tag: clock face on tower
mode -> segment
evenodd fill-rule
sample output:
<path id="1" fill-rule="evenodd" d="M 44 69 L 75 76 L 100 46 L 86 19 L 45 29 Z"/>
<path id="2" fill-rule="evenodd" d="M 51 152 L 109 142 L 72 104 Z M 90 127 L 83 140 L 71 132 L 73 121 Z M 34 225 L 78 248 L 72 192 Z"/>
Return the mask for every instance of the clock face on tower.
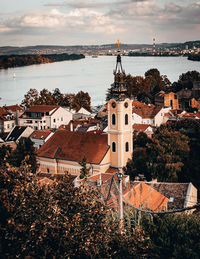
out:
<path id="1" fill-rule="evenodd" d="M 128 106 L 128 103 L 126 101 L 124 104 L 125 108 L 129 107 Z"/>
<path id="2" fill-rule="evenodd" d="M 111 104 L 114 109 L 116 107 L 116 103 L 115 102 L 111 102 L 113 103 Z"/>

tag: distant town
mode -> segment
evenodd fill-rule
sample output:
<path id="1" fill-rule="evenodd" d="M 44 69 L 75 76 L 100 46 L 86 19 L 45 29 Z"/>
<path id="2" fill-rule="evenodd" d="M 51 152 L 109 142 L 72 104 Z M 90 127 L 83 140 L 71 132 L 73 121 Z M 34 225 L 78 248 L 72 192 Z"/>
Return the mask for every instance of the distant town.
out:
<path id="1" fill-rule="evenodd" d="M 91 56 L 110 55 L 117 55 L 116 48 L 116 44 L 106 44 L 104 45 L 87 45 L 65 46 L 42 45 L 21 47 L 15 46 L 8 46 L 0 47 L 0 55 L 16 55 L 37 54 L 59 54 L 66 53 L 70 54 L 74 53 L 87 55 Z M 192 54 L 196 54 L 200 52 L 200 40 L 184 42 L 185 43 L 156 43 L 156 39 L 153 39 L 152 44 L 121 44 L 120 46 L 122 55 L 131 56 L 182 56 Z"/>

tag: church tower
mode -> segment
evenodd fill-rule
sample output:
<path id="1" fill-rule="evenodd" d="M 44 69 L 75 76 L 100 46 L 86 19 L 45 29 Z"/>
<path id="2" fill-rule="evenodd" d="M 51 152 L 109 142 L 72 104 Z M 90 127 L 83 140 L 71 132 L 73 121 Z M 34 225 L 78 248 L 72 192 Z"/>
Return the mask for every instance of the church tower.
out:
<path id="1" fill-rule="evenodd" d="M 116 67 L 114 71 L 114 82 L 111 86 L 111 91 L 110 98 L 108 102 L 108 144 L 111 150 L 111 166 L 116 168 L 121 169 L 125 166 L 128 160 L 132 158 L 133 145 L 132 134 L 132 100 L 128 97 L 127 88 L 125 80 L 126 74 L 122 67 L 120 50 L 119 45 L 119 40 L 118 42 L 118 49 Z"/>

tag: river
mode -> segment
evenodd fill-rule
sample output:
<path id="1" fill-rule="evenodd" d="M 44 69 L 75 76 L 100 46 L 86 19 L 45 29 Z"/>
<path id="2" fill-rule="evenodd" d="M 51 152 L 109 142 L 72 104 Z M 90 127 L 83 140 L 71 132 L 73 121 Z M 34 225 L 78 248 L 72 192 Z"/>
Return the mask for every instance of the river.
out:
<path id="1" fill-rule="evenodd" d="M 105 101 L 105 97 L 107 89 L 113 81 L 113 70 L 116 64 L 116 56 L 101 56 L 97 58 L 87 57 L 83 59 L 75 61 L 67 61 L 22 67 L 12 68 L 5 70 L 0 70 L 0 106 L 15 104 L 20 104 L 25 95 L 30 88 L 34 88 L 40 91 L 41 89 L 46 88 L 51 91 L 56 88 L 59 88 L 62 93 L 76 93 L 81 90 L 85 92 L 88 92 L 91 97 L 92 105 L 96 105 L 101 104 Z M 122 56 L 122 65 L 125 70 L 126 74 L 130 74 L 134 76 L 139 75 L 144 76 L 144 74 L 148 69 L 157 68 L 162 74 L 167 76 L 171 82 L 177 81 L 180 75 L 185 72 L 195 70 L 200 72 L 199 66 L 199 62 L 190 61 L 185 57 L 132 57 Z"/>

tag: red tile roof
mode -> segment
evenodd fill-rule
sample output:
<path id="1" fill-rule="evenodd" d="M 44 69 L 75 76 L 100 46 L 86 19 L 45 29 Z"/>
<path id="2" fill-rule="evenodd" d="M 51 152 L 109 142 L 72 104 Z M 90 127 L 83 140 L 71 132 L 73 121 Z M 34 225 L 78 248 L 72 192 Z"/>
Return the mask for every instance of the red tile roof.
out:
<path id="1" fill-rule="evenodd" d="M 5 108 L 14 112 L 18 111 L 16 110 L 21 111 L 25 111 L 18 105 L 11 105 L 9 106 L 4 106 Z"/>
<path id="2" fill-rule="evenodd" d="M 32 106 L 25 111 L 28 112 L 41 112 L 41 113 L 45 112 L 49 112 L 56 108 L 59 108 L 59 106 L 55 105 L 35 105 L 37 106 Z"/>
<path id="3" fill-rule="evenodd" d="M 163 107 L 157 107 L 154 105 L 153 104 L 147 105 L 138 101 L 133 101 L 132 106 L 133 104 L 132 108 L 132 112 L 138 114 L 140 117 L 145 118 L 154 118 L 157 114 L 162 108 Z"/>
<path id="4" fill-rule="evenodd" d="M 0 106 L 0 119 L 4 120 L 4 121 L 8 120 L 6 118 L 6 114 L 7 115 L 11 114 L 3 107 L 1 108 Z"/>
<path id="5" fill-rule="evenodd" d="M 127 200 L 132 204 L 137 207 L 141 207 L 144 209 L 149 209 L 153 211 L 159 211 L 166 207 L 167 203 L 168 203 L 169 199 L 162 194 L 157 191 L 148 185 L 143 182 L 138 182 L 132 187 L 130 191 L 127 191 L 124 195 Z"/>
<path id="6" fill-rule="evenodd" d="M 109 149 L 107 142 L 107 135 L 96 134 L 88 133 L 74 132 L 59 130 L 38 150 L 38 157 L 44 157 L 53 158 L 62 159 L 70 161 L 81 161 L 85 155 L 88 162 L 95 164 L 100 164 L 102 160 L 106 154 Z"/>
<path id="7" fill-rule="evenodd" d="M 51 132 L 51 130 L 47 130 L 49 129 L 45 130 L 35 130 L 30 136 L 30 138 L 35 139 L 43 139 L 43 140 L 47 138 Z"/>
<path id="8" fill-rule="evenodd" d="M 149 126 L 152 127 L 150 125 L 146 124 L 133 124 L 133 129 L 136 131 L 145 131 Z"/>

